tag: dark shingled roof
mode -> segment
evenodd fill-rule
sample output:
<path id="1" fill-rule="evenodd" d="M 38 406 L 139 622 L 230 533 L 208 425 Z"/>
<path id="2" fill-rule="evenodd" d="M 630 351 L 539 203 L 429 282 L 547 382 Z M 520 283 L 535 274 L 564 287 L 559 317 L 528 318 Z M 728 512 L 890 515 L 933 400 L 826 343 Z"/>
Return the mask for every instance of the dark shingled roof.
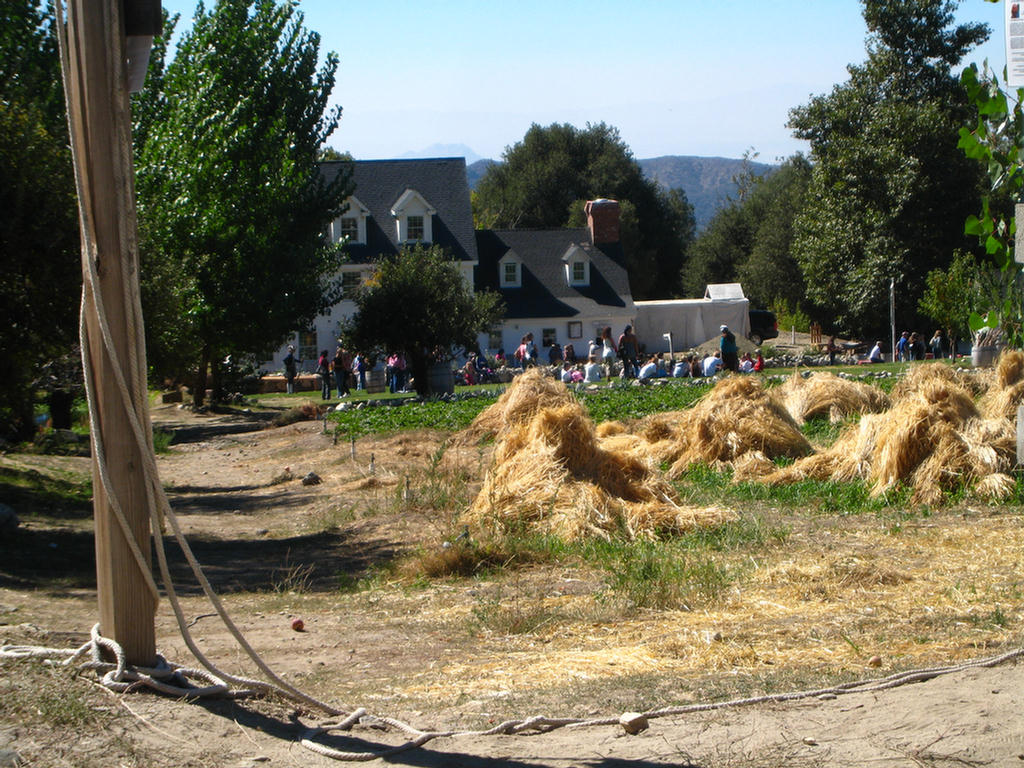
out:
<path id="1" fill-rule="evenodd" d="M 476 232 L 479 263 L 476 268 L 475 283 L 478 289 L 495 290 L 503 296 L 507 309 L 506 318 L 562 317 L 601 314 L 603 308 L 625 308 L 631 297 L 623 252 L 620 243 L 593 245 L 588 228 L 548 230 L 481 230 Z M 590 286 L 567 285 L 562 257 L 573 244 L 579 246 L 590 258 Z M 522 260 L 521 288 L 500 288 L 498 262 L 510 249 Z"/>
<path id="2" fill-rule="evenodd" d="M 366 244 L 353 244 L 347 249 L 355 263 L 373 262 L 379 255 L 398 253 L 400 246 L 391 209 L 408 188 L 418 192 L 436 212 L 432 218 L 433 243 L 444 248 L 455 258 L 462 261 L 476 261 L 477 255 L 465 162 L 462 157 L 400 160 L 326 161 L 319 165 L 327 180 L 332 180 L 343 166 L 352 166 L 355 187 L 353 194 L 371 212 L 367 221 Z"/>

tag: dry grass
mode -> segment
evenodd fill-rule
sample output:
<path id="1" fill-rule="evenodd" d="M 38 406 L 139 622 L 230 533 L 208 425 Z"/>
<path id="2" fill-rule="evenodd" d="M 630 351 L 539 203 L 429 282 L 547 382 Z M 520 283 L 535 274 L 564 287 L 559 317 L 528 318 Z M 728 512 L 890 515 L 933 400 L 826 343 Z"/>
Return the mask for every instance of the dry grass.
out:
<path id="1" fill-rule="evenodd" d="M 637 431 L 650 445 L 649 451 L 656 461 L 672 463 L 667 475 L 672 478 L 679 477 L 693 464 L 698 463 L 720 466 L 739 462 L 749 469 L 755 462 L 742 458 L 749 453 L 772 460 L 779 457 L 796 458 L 810 453 L 812 448 L 792 417 L 765 389 L 758 378 L 733 376 L 722 380 L 690 410 L 658 414 L 641 421 Z"/>
<path id="2" fill-rule="evenodd" d="M 573 396 L 562 383 L 543 374 L 539 368 L 531 368 L 514 379 L 512 383 L 495 403 L 480 413 L 469 426 L 454 438 L 460 444 L 471 444 L 501 435 L 508 429 L 530 421 L 541 409 L 560 406 L 575 402 Z"/>
<path id="3" fill-rule="evenodd" d="M 1017 350 L 1006 350 L 1001 355 L 996 366 L 994 376 L 988 388 L 979 401 L 979 408 L 984 415 L 990 418 L 1003 418 L 1014 420 L 1019 406 L 1024 403 L 1024 352 Z"/>
<path id="4" fill-rule="evenodd" d="M 772 392 L 798 425 L 810 419 L 828 417 L 831 422 L 836 423 L 851 415 L 882 412 L 890 407 L 889 397 L 878 387 L 866 383 L 850 381 L 828 372 L 817 372 L 807 378 L 795 372 L 783 385 Z"/>
<path id="5" fill-rule="evenodd" d="M 571 541 L 592 537 L 650 538 L 691 529 L 699 525 L 716 525 L 731 517 L 728 511 L 680 506 L 673 486 L 658 472 L 635 438 L 615 433 L 599 442 L 594 425 L 583 407 L 559 384 L 565 395 L 551 396 L 547 385 L 537 386 L 538 377 L 526 375 L 519 377 L 502 398 L 506 403 L 481 422 L 490 429 L 501 422 L 501 438 L 495 449 L 493 461 L 477 497 L 464 517 L 465 522 L 489 533 L 500 535 L 525 528 Z M 469 427 L 476 436 L 481 426 Z"/>
<path id="6" fill-rule="evenodd" d="M 866 416 L 846 430 L 829 450 L 797 461 L 792 466 L 772 472 L 763 479 L 769 483 L 787 483 L 809 478 L 842 481 L 860 478 L 871 483 L 873 495 L 879 496 L 903 482 L 914 488 L 911 504 L 941 504 L 944 491 L 967 485 L 980 495 L 1004 497 L 1013 489 L 1013 483 L 1007 474 L 1012 469 L 1015 458 L 1015 436 L 1013 425 L 1004 418 L 983 418 L 974 402 L 971 392 L 960 384 L 959 377 L 943 364 L 915 366 L 912 373 L 893 390 L 893 407 L 883 415 Z"/>

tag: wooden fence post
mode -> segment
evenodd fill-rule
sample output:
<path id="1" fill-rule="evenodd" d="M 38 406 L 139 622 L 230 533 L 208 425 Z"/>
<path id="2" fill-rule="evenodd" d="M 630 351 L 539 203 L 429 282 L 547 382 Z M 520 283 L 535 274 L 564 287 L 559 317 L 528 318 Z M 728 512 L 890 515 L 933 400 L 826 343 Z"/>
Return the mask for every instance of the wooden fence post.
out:
<path id="1" fill-rule="evenodd" d="M 150 495 L 142 451 L 152 451 L 147 394 L 141 308 L 138 299 L 138 259 L 131 146 L 131 129 L 120 0 L 69 0 L 62 60 L 81 221 L 83 274 L 85 278 L 83 367 L 92 393 L 93 474 L 97 587 L 101 633 L 123 646 L 129 664 L 152 665 L 156 660 L 154 622 L 156 601 L 142 568 L 150 569 Z M 146 563 L 141 568 L 113 512 L 115 504 L 124 512 L 132 538 Z M 141 446 L 131 426 L 129 410 L 142 426 L 144 440 Z"/>

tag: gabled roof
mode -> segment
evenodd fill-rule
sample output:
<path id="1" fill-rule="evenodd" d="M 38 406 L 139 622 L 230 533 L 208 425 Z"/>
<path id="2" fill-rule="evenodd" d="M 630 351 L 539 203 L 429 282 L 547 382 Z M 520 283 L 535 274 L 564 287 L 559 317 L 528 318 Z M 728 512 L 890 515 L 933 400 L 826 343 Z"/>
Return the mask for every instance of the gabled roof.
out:
<path id="1" fill-rule="evenodd" d="M 582 228 L 549 230 L 481 230 L 476 233 L 479 262 L 476 268 L 475 284 L 478 290 L 486 289 L 498 291 L 505 300 L 507 318 L 556 317 L 603 314 L 610 309 L 625 309 L 633 307 L 622 248 L 619 243 L 596 245 L 591 244 L 589 229 Z M 590 284 L 586 286 L 571 286 L 567 284 L 563 257 L 574 244 L 590 258 Z M 522 287 L 504 288 L 500 286 L 498 263 L 511 249 L 522 263 Z"/>
<path id="2" fill-rule="evenodd" d="M 343 167 L 351 167 L 355 186 L 353 194 L 370 212 L 367 222 L 366 244 L 351 244 L 347 248 L 354 262 L 361 263 L 373 262 L 379 255 L 398 253 L 397 229 L 391 210 L 409 190 L 416 192 L 437 212 L 432 215 L 432 242 L 446 249 L 459 261 L 476 261 L 477 255 L 465 162 L 462 157 L 400 160 L 326 161 L 320 164 L 321 171 L 328 181 L 333 180 Z"/>

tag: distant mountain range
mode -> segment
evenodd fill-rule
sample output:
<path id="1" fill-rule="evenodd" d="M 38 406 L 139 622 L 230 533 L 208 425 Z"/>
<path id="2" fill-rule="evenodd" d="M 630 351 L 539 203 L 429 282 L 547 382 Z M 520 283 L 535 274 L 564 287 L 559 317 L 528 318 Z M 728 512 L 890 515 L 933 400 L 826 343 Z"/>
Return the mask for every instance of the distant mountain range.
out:
<path id="1" fill-rule="evenodd" d="M 682 188 L 693 207 L 698 231 L 703 229 L 710 221 L 718 209 L 730 198 L 735 198 L 737 190 L 735 178 L 744 171 L 744 161 L 740 159 L 690 156 L 663 156 L 637 160 L 645 175 L 669 189 Z M 467 176 L 470 189 L 474 188 L 489 167 L 497 161 L 484 158 L 471 163 L 467 155 Z M 748 165 L 751 171 L 759 175 L 765 175 L 775 170 L 778 166 L 750 161 Z"/>

